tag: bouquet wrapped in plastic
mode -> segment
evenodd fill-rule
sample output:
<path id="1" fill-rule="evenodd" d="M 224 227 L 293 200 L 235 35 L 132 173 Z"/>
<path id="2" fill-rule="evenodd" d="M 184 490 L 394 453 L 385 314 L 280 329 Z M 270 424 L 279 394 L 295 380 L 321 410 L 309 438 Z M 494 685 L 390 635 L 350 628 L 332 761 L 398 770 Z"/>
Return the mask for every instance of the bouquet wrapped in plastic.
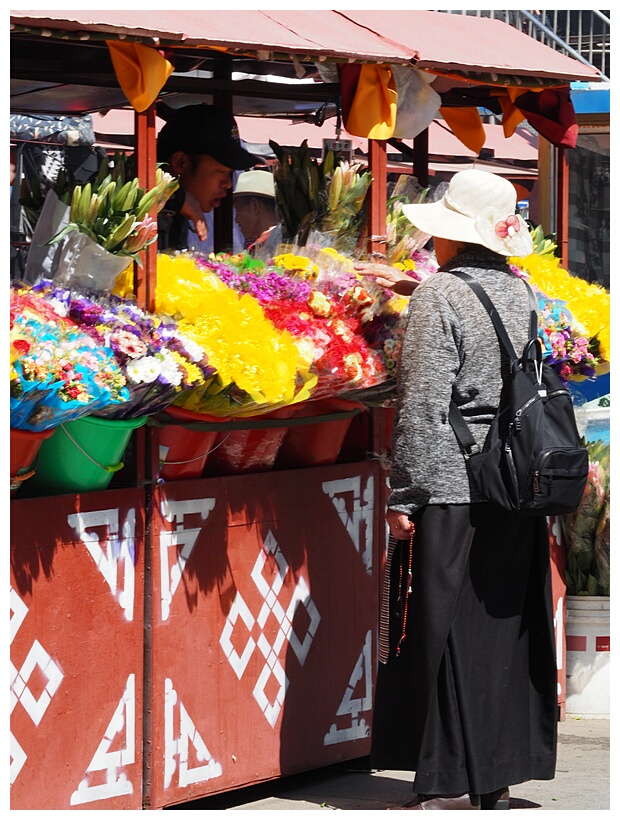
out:
<path id="1" fill-rule="evenodd" d="M 173 256 L 159 253 L 157 267 L 156 310 L 177 320 L 182 333 L 203 348 L 216 372 L 210 382 L 181 396 L 174 403 L 188 410 L 220 417 L 247 417 L 267 412 L 308 398 L 317 380 L 310 368 L 311 363 L 287 330 L 277 328 L 267 316 L 259 300 L 251 293 L 249 284 L 244 288 L 237 283 L 238 290 L 228 286 L 216 272 L 218 264 L 204 260 L 200 263 L 190 254 L 183 253 Z"/>
<path id="2" fill-rule="evenodd" d="M 571 332 L 577 331 L 577 339 L 587 339 L 587 352 L 592 355 L 594 374 L 584 373 L 581 367 L 570 364 L 565 369 L 565 378 L 579 380 L 585 378 L 590 378 L 609 372 L 610 364 L 610 295 L 603 287 L 574 276 L 561 267 L 560 260 L 551 253 L 544 251 L 540 253 L 536 252 L 522 258 L 510 258 L 509 262 L 528 275 L 529 283 L 543 295 L 547 301 L 554 305 L 561 304 L 566 316 L 570 318 Z M 579 342 L 578 350 L 583 348 L 583 342 Z M 579 359 L 577 365 L 583 360 Z"/>
<path id="3" fill-rule="evenodd" d="M 113 288 L 117 277 L 134 261 L 141 265 L 140 253 L 157 238 L 157 222 L 149 215 L 153 209 L 159 211 L 179 185 L 178 179 L 157 167 L 155 187 L 147 191 L 139 187 L 139 179 L 133 175 L 132 159 L 117 151 L 112 161 L 101 159 L 96 178 L 80 185 L 73 179 L 65 181 L 47 196 L 32 240 L 26 271 L 27 281 L 34 282 L 41 278 L 53 278 L 58 285 L 96 293 L 109 293 Z"/>
<path id="4" fill-rule="evenodd" d="M 124 375 L 128 391 L 128 398 L 121 404 L 98 411 L 96 415 L 119 419 L 129 419 L 155 414 L 166 408 L 182 393 L 207 384 L 213 378 L 214 368 L 210 366 L 203 349 L 180 332 L 176 322 L 164 320 L 139 308 L 135 303 L 112 296 L 90 296 L 71 290 L 54 287 L 52 283 L 42 282 L 34 288 L 56 306 L 99 346 L 110 351 Z"/>
<path id="5" fill-rule="evenodd" d="M 46 300 L 24 288 L 15 287 L 11 292 L 10 350 L 10 424 L 12 428 L 40 432 L 72 420 L 117 406 L 128 399 L 129 395 L 124 376 L 111 351 L 102 347 L 71 320 L 57 312 Z"/>
<path id="6" fill-rule="evenodd" d="M 385 291 L 377 287 L 375 296 L 370 295 L 354 270 L 352 260 L 330 248 L 314 248 L 308 244 L 305 257 L 299 250 L 274 257 L 272 266 L 258 270 L 252 266 L 244 270 L 245 260 L 239 257 L 226 260 L 228 264 L 213 267 L 219 277 L 234 287 L 244 291 L 249 289 L 259 301 L 266 315 L 276 327 L 287 330 L 294 338 L 298 346 L 311 361 L 311 369 L 319 378 L 312 392 L 313 398 L 335 396 L 345 390 L 362 389 L 386 380 L 388 376 L 381 346 L 370 342 L 371 335 L 364 331 L 371 317 L 371 306 L 389 298 Z M 236 273 L 230 271 L 230 263 L 237 261 Z"/>
<path id="7" fill-rule="evenodd" d="M 587 443 L 590 454 L 590 463 L 588 479 L 582 500 L 578 509 L 573 513 L 560 517 L 566 543 L 566 581 L 568 593 L 574 595 L 601 595 L 605 596 L 610 594 L 610 540 L 609 521 L 610 447 L 608 443 L 599 441 Z"/>
<path id="8" fill-rule="evenodd" d="M 276 156 L 274 175 L 276 202 L 281 220 L 283 241 L 303 247 L 309 242 L 317 242 L 317 235 L 323 235 L 327 244 L 345 253 L 353 252 L 361 235 L 365 221 L 365 202 L 372 178 L 370 172 L 363 171 L 361 163 L 350 163 L 337 159 L 332 151 L 327 152 L 322 162 L 318 162 L 311 154 L 306 140 L 299 147 L 285 148 L 270 140 L 270 145 Z"/>
<path id="9" fill-rule="evenodd" d="M 393 189 L 388 198 L 387 205 L 386 225 L 387 233 L 386 253 L 387 263 L 391 265 L 410 259 L 415 252 L 423 248 L 431 236 L 416 228 L 405 215 L 402 210 L 403 205 L 420 203 L 429 197 L 429 189 L 424 189 L 419 183 L 416 177 L 408 175 L 401 175 L 395 184 Z"/>
<path id="10" fill-rule="evenodd" d="M 544 345 L 543 356 L 564 381 L 594 378 L 599 361 L 595 353 L 598 349 L 598 345 L 588 338 L 584 330 L 574 320 L 564 301 L 550 298 L 539 292 L 538 296 L 539 312 L 539 333 Z"/>

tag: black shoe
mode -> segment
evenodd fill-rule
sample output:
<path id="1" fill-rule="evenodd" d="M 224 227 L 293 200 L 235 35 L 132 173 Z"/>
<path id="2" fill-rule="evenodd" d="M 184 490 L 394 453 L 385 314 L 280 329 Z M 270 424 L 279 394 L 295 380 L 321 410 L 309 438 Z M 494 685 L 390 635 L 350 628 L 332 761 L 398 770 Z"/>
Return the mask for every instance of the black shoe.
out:
<path id="1" fill-rule="evenodd" d="M 509 790 L 507 786 L 490 793 L 480 795 L 481 809 L 490 809 L 507 810 L 510 808 L 509 801 Z"/>

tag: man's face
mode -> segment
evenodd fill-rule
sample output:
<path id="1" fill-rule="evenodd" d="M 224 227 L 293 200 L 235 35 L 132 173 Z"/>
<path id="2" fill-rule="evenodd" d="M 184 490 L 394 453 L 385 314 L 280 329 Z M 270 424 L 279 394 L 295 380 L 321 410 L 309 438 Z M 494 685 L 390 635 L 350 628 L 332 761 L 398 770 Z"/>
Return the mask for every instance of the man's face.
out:
<path id="1" fill-rule="evenodd" d="M 179 176 L 181 186 L 198 200 L 204 212 L 206 213 L 219 206 L 232 186 L 232 170 L 218 162 L 213 158 L 206 154 L 197 155 L 197 164 L 193 165 L 188 155 L 183 152 L 176 152 L 171 161 L 171 168 L 174 173 Z"/>
<path id="2" fill-rule="evenodd" d="M 235 208 L 235 219 L 244 237 L 247 244 L 255 241 L 261 233 L 260 218 L 260 205 L 258 201 L 255 197 L 247 196 L 238 196 L 234 198 Z"/>

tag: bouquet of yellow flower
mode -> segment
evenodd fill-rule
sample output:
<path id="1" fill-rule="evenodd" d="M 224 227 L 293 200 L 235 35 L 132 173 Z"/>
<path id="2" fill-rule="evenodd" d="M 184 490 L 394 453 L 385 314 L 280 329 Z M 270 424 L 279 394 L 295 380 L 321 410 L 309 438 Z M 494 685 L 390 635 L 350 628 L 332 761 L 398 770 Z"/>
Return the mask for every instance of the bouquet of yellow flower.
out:
<path id="1" fill-rule="evenodd" d="M 529 274 L 529 283 L 550 299 L 563 301 L 572 317 L 572 324 L 580 326 L 581 336 L 587 338 L 590 349 L 597 360 L 595 371 L 599 375 L 609 372 L 610 364 L 610 295 L 603 287 L 586 281 L 572 275 L 561 267 L 560 260 L 551 254 L 532 253 L 526 257 L 512 258 L 508 261 Z"/>
<path id="2" fill-rule="evenodd" d="M 258 301 L 267 319 L 279 330 L 290 334 L 317 380 L 312 389 L 312 398 L 333 397 L 346 390 L 365 389 L 388 379 L 389 348 L 383 348 L 383 339 L 378 339 L 379 324 L 374 319 L 379 310 L 387 316 L 386 303 L 390 301 L 388 293 L 377 286 L 375 296 L 371 295 L 354 269 L 352 260 L 330 248 L 308 249 L 308 256 L 302 256 L 299 250 L 276 256 L 270 266 L 245 254 L 215 254 L 196 260 L 199 266 L 214 275 L 238 294 L 249 294 Z M 388 328 L 385 319 L 381 327 Z"/>
<path id="3" fill-rule="evenodd" d="M 199 264 L 191 254 L 182 253 L 174 256 L 159 253 L 157 266 L 156 311 L 175 319 L 181 332 L 206 351 L 210 365 L 216 370 L 211 383 L 179 397 L 174 403 L 192 411 L 222 417 L 244 417 L 258 415 L 308 398 L 317 379 L 310 369 L 311 364 L 288 331 L 277 329 L 267 317 L 259 301 L 248 292 L 238 292 L 224 283 L 213 270 Z"/>

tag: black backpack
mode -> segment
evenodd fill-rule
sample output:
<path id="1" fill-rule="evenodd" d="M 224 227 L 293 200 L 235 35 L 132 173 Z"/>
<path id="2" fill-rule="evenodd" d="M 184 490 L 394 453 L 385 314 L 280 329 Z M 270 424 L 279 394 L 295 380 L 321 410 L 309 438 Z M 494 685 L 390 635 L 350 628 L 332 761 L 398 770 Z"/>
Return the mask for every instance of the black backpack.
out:
<path id="1" fill-rule="evenodd" d="M 498 313 L 485 291 L 475 279 L 462 271 L 451 271 L 471 287 L 487 310 L 493 322 L 499 342 L 510 360 L 509 375 L 505 376 L 499 406 L 481 450 L 475 441 L 455 402 L 451 402 L 449 419 L 465 457 L 471 482 L 484 499 L 505 509 L 527 515 L 560 515 L 575 511 L 579 505 L 586 485 L 589 465 L 588 451 L 578 432 L 570 393 L 558 375 L 542 358 L 542 345 L 538 337 L 538 315 L 536 299 L 528 284 L 531 309 L 529 338 L 522 355 L 518 358 Z"/>

